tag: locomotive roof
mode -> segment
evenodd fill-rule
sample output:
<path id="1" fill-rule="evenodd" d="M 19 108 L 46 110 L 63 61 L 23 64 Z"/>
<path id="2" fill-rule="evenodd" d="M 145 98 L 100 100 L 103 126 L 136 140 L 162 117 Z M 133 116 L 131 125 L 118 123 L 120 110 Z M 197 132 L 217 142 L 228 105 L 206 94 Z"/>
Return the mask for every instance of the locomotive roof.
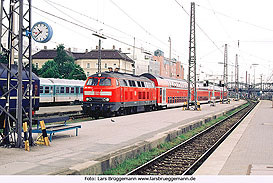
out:
<path id="1" fill-rule="evenodd" d="M 6 66 L 7 68 L 7 65 L 5 64 L 1 64 L 0 62 L 0 78 L 7 78 L 7 71 L 5 67 Z M 17 74 L 18 70 L 18 66 L 13 64 L 11 66 L 11 78 L 13 79 L 17 78 L 13 75 Z M 27 76 L 28 71 L 25 71 L 23 68 L 22 74 L 22 78 L 23 80 L 27 80 L 28 78 L 28 74 Z M 39 80 L 38 76 L 36 74 L 32 73 L 32 79 L 35 80 Z"/>
<path id="2" fill-rule="evenodd" d="M 149 82 L 150 80 L 146 77 L 136 75 L 127 73 L 114 72 L 110 72 L 106 71 L 107 72 L 103 72 L 100 74 L 94 74 L 88 77 L 109 77 L 118 78 L 125 79 L 136 80 L 140 80 Z"/>
<path id="3" fill-rule="evenodd" d="M 146 73 L 140 75 L 140 76 L 146 77 L 150 79 L 161 79 L 169 81 L 173 81 L 184 82 L 188 82 L 184 79 L 180 79 L 165 77 L 154 74 Z"/>

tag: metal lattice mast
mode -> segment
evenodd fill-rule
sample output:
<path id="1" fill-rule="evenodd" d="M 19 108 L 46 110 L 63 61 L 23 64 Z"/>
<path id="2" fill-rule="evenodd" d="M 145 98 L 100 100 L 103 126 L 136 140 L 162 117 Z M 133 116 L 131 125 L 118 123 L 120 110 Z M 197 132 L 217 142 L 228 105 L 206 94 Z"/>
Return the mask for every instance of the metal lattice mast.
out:
<path id="1" fill-rule="evenodd" d="M 228 55 L 227 48 L 227 44 L 225 44 L 224 51 L 224 69 L 223 80 L 224 84 L 223 91 L 223 100 L 224 98 L 224 93 L 225 87 L 228 88 L 227 84 L 228 86 Z"/>
<path id="2" fill-rule="evenodd" d="M 238 94 L 239 86 L 239 71 L 238 58 L 238 54 L 236 54 L 235 67 L 235 86 L 236 96 Z"/>
<path id="3" fill-rule="evenodd" d="M 31 0 L 25 0 L 26 8 L 24 11 L 24 0 L 10 0 L 9 5 L 5 5 L 4 0 L 1 0 L 1 14 L 0 12 L 1 20 L 1 36 L 0 41 L 2 54 L 6 55 L 8 61 L 8 65 L 1 64 L 7 73 L 6 90 L 0 97 L 6 99 L 6 103 L 4 107 L 0 107 L 0 113 L 5 116 L 4 121 L 4 136 L 0 143 L 15 145 L 15 147 L 23 147 L 22 132 L 22 126 L 23 120 L 28 122 L 29 130 L 29 140 L 31 145 L 33 142 L 31 133 L 32 127 L 32 97 L 33 93 L 32 84 L 32 72 L 31 49 L 31 35 L 26 33 L 26 31 L 30 32 L 31 28 Z M 24 73 L 26 73 L 27 79 L 25 77 L 24 80 L 28 80 L 28 85 L 23 88 L 22 79 Z M 12 104 L 16 103 L 16 113 L 15 109 L 11 109 Z M 11 98 L 11 93 L 16 94 L 16 97 Z M 14 25 L 17 19 L 19 27 Z M 18 54 L 18 61 L 15 62 L 16 56 Z M 7 44 L 4 44 L 4 39 L 7 39 Z M 11 65 L 17 63 L 17 67 Z M 23 64 L 23 59 L 26 64 L 26 65 Z M 24 108 L 23 105 L 23 100 L 24 102 Z"/>
<path id="4" fill-rule="evenodd" d="M 194 109 L 197 110 L 197 101 L 196 82 L 196 49 L 195 30 L 195 3 L 193 2 L 191 2 L 190 24 L 190 31 L 189 50 L 189 61 L 188 80 L 188 88 L 187 105 L 187 109 L 188 111 L 190 107 L 190 103 L 194 102 L 193 103 L 194 105 Z"/>

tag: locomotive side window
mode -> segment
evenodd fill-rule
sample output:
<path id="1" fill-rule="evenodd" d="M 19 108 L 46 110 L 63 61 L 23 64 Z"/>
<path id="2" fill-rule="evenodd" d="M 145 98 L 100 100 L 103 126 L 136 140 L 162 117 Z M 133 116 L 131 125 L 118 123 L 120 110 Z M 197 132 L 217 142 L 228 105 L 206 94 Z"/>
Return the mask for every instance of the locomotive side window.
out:
<path id="1" fill-rule="evenodd" d="M 88 86 L 96 86 L 98 83 L 98 78 L 89 78 L 89 79 L 86 84 Z"/>
<path id="2" fill-rule="evenodd" d="M 141 87 L 141 85 L 140 81 L 137 81 L 138 88 L 139 87 Z"/>
<path id="3" fill-rule="evenodd" d="M 38 94 L 38 86 L 39 85 L 35 84 L 35 96 L 39 95 Z"/>
<path id="4" fill-rule="evenodd" d="M 135 81 L 131 80 L 129 80 L 129 85 L 132 87 L 136 87 L 136 85 Z"/>
<path id="5" fill-rule="evenodd" d="M 99 87 L 100 86 L 111 86 L 111 79 L 105 78 L 104 78 L 100 79 Z"/>

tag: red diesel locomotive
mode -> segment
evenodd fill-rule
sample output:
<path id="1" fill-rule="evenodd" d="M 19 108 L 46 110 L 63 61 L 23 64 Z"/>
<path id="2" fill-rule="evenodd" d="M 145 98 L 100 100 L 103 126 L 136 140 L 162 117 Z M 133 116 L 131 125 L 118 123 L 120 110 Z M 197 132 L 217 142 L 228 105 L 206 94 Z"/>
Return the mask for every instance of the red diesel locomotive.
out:
<path id="1" fill-rule="evenodd" d="M 114 72 L 102 72 L 104 73 L 95 74 L 89 77 L 86 82 L 83 91 L 84 92 L 83 99 L 83 112 L 90 115 L 95 117 L 102 116 L 108 116 L 114 113 L 121 114 L 125 114 L 134 113 L 140 111 L 149 111 L 155 108 L 156 104 L 156 91 L 154 83 L 146 77 L 138 76 L 124 73 Z"/>
<path id="2" fill-rule="evenodd" d="M 115 72 L 104 72 L 99 74 L 95 74 L 89 77 L 86 82 L 84 87 L 83 104 L 83 112 L 95 117 L 104 116 L 108 116 L 112 114 L 128 114 L 143 111 L 148 111 L 159 108 L 163 108 L 181 106 L 187 101 L 187 82 L 184 80 L 175 79 L 158 76 L 147 73 L 138 76 L 130 74 Z M 213 92 L 216 100 L 221 100 L 223 93 L 223 89 L 218 86 L 205 85 L 202 83 L 197 83 L 197 100 L 201 103 L 207 103 L 213 99 Z M 227 97 L 227 93 L 225 92 L 224 96 Z"/>

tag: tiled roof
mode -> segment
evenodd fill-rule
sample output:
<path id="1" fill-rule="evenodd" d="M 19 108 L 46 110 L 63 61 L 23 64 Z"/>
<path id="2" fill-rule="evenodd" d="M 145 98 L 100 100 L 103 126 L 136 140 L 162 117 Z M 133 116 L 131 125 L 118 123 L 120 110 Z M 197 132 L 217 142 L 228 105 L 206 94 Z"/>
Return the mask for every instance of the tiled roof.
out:
<path id="1" fill-rule="evenodd" d="M 134 62 L 132 59 L 125 54 L 118 50 L 101 50 L 101 58 L 104 59 L 117 59 L 126 60 L 130 62 Z M 68 55 L 73 57 L 75 60 L 82 59 L 97 59 L 98 57 L 98 50 L 92 50 L 92 51 L 85 53 L 87 52 L 81 53 L 75 53 L 67 51 L 66 51 Z M 55 49 L 53 50 L 42 50 L 38 52 L 31 57 L 34 59 L 52 59 L 56 57 L 57 55 L 57 50 Z"/>

